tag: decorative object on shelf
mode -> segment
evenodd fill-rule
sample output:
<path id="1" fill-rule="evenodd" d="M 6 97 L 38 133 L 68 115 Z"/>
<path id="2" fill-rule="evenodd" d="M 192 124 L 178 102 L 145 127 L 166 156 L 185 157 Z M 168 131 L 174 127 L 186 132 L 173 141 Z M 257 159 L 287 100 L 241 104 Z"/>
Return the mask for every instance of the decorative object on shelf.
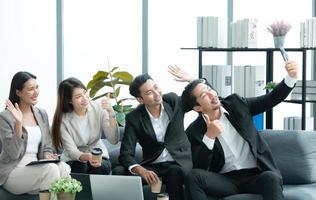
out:
<path id="1" fill-rule="evenodd" d="M 285 22 L 282 20 L 281 21 L 277 21 L 271 24 L 270 24 L 266 27 L 267 31 L 271 33 L 273 35 L 275 48 L 285 47 L 284 46 L 284 44 L 285 36 L 291 28 L 291 26 L 290 24 Z"/>
<path id="2" fill-rule="evenodd" d="M 121 88 L 121 85 L 129 86 L 133 79 L 133 76 L 129 72 L 125 71 L 118 71 L 119 67 L 113 67 L 112 69 L 108 63 L 108 71 L 98 71 L 89 82 L 86 89 L 90 89 L 89 96 L 94 100 L 98 99 L 102 97 L 107 96 L 107 97 L 115 100 L 115 105 L 113 105 L 113 109 L 114 109 L 116 113 L 116 117 L 117 121 L 120 126 L 125 126 L 125 115 L 129 112 L 133 110 L 132 105 L 123 105 L 124 101 L 129 100 L 134 100 L 134 98 L 123 98 L 119 99 L 120 92 Z M 101 95 L 95 96 L 102 88 L 109 88 L 111 91 L 104 91 Z"/>
<path id="3" fill-rule="evenodd" d="M 75 197 L 76 193 L 81 191 L 82 189 L 82 187 L 81 182 L 73 178 L 69 177 L 65 177 L 56 180 L 52 183 L 50 188 L 49 191 L 57 195 L 57 199 L 60 200 L 75 200 Z"/>
<path id="4" fill-rule="evenodd" d="M 268 90 L 270 92 L 276 87 L 277 83 L 272 81 L 271 81 L 267 83 L 263 89 L 266 90 Z"/>

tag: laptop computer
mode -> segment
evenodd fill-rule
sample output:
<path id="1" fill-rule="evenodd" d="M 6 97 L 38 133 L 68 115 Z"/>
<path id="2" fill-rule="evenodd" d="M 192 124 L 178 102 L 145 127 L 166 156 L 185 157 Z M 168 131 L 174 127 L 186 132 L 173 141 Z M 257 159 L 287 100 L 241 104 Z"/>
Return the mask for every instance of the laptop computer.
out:
<path id="1" fill-rule="evenodd" d="M 90 175 L 91 191 L 93 200 L 144 200 L 143 193 L 141 178 L 137 176 L 127 176 L 107 175 Z"/>

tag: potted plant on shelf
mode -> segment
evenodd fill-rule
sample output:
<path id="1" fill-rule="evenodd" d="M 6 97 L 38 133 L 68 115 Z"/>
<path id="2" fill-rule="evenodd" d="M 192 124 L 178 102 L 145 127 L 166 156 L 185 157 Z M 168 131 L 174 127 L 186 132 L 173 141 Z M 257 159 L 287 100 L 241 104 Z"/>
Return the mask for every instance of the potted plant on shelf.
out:
<path id="1" fill-rule="evenodd" d="M 81 191 L 82 189 L 82 187 L 81 182 L 73 178 L 69 177 L 64 177 L 54 181 L 51 185 L 49 191 L 57 195 L 57 199 L 60 200 L 74 200 L 75 198 L 76 193 Z"/>
<path id="2" fill-rule="evenodd" d="M 280 21 L 275 21 L 274 23 L 270 24 L 266 27 L 267 31 L 271 33 L 273 36 L 274 40 L 274 44 L 276 48 L 279 48 L 284 46 L 284 42 L 285 36 L 291 28 L 291 25 L 288 23 L 287 23 L 282 20 Z"/>
<path id="3" fill-rule="evenodd" d="M 276 87 L 277 83 L 272 81 L 271 81 L 267 83 L 263 89 L 266 90 L 268 90 L 270 92 Z"/>
<path id="4" fill-rule="evenodd" d="M 125 115 L 132 110 L 133 110 L 132 105 L 126 105 L 123 103 L 127 100 L 131 100 L 135 98 L 121 98 L 119 97 L 121 89 L 121 86 L 129 86 L 133 80 L 133 76 L 129 72 L 125 71 L 119 71 L 119 67 L 115 67 L 111 68 L 109 65 L 109 71 L 98 71 L 89 82 L 86 89 L 90 89 L 89 96 L 94 100 L 98 99 L 105 96 L 115 100 L 115 105 L 113 105 L 113 108 L 116 113 L 116 117 L 117 121 L 120 126 L 125 126 Z M 107 88 L 111 91 L 104 91 L 96 97 L 97 93 L 103 88 Z"/>

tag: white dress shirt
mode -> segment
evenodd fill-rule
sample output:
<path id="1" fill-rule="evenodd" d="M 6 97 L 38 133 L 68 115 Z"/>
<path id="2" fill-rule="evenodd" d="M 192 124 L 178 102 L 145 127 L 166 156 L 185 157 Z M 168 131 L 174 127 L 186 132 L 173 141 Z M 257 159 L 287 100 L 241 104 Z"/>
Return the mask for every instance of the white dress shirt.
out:
<path id="1" fill-rule="evenodd" d="M 158 118 L 156 118 L 153 116 L 152 115 L 147 108 L 148 107 L 145 107 L 148 114 L 150 118 L 156 137 L 157 141 L 160 142 L 164 142 L 165 135 L 167 127 L 169 123 L 169 119 L 168 115 L 165 110 L 163 104 L 161 104 L 161 110 L 160 114 Z M 166 148 L 164 148 L 164 149 L 160 155 L 153 163 L 157 163 L 169 161 L 174 161 L 174 160 Z M 135 174 L 131 171 L 133 167 L 139 166 L 139 164 L 136 164 L 129 166 L 129 171 L 133 174 Z"/>
<path id="2" fill-rule="evenodd" d="M 151 122 L 155 132 L 156 136 L 158 142 L 164 142 L 164 139 L 167 127 L 169 123 L 169 118 L 164 108 L 163 104 L 161 104 L 161 110 L 160 114 L 158 118 L 153 117 L 147 108 L 146 106 L 146 110 L 147 112 L 150 117 Z M 170 154 L 165 147 L 163 151 L 160 155 L 153 163 L 156 163 L 170 161 L 174 161 Z"/>
<path id="3" fill-rule="evenodd" d="M 252 153 L 251 153 L 249 144 L 244 140 L 232 125 L 227 118 L 224 113 L 230 114 L 221 106 L 221 115 L 220 119 L 219 119 L 223 126 L 223 132 L 217 137 L 223 149 L 225 158 L 225 163 L 223 167 L 219 173 L 224 173 L 236 170 L 251 168 L 256 168 L 256 161 Z M 204 144 L 208 147 L 208 149 L 212 150 L 214 146 L 215 140 L 210 138 L 205 134 L 202 140 Z M 285 84 L 289 87 L 294 87 L 297 80 L 287 75 L 284 79 Z"/>
<path id="4" fill-rule="evenodd" d="M 219 135 L 217 137 L 223 149 L 225 158 L 225 163 L 223 167 L 219 173 L 224 173 L 229 172 L 235 170 L 250 168 L 256 168 L 256 161 L 252 153 L 251 153 L 249 144 L 244 140 L 232 125 L 227 118 L 224 113 L 230 114 L 221 106 L 221 116 L 219 120 L 222 124 L 224 131 Z M 212 139 L 205 135 L 202 140 L 211 151 L 214 146 L 215 139 Z"/>

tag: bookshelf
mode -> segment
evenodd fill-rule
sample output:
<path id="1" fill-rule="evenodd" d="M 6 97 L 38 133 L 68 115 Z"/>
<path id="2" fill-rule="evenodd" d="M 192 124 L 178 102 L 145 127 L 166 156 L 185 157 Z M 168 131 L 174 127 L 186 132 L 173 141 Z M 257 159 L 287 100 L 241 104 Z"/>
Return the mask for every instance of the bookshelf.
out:
<path id="1" fill-rule="evenodd" d="M 266 52 L 266 83 L 273 81 L 273 70 L 274 52 L 280 50 L 277 48 L 208 48 L 200 47 L 198 48 L 180 48 L 183 50 L 198 50 L 198 56 L 199 78 L 202 78 L 203 52 L 259 52 Z M 305 130 L 306 112 L 306 103 L 316 103 L 316 101 L 310 100 L 306 100 L 306 55 L 308 50 L 316 50 L 316 48 L 285 48 L 286 51 L 301 52 L 302 54 L 302 100 L 285 100 L 284 102 L 292 103 L 301 104 L 301 108 L 302 124 L 301 123 L 302 130 Z M 266 120 L 265 124 L 267 129 L 273 129 L 273 109 L 266 112 Z"/>

